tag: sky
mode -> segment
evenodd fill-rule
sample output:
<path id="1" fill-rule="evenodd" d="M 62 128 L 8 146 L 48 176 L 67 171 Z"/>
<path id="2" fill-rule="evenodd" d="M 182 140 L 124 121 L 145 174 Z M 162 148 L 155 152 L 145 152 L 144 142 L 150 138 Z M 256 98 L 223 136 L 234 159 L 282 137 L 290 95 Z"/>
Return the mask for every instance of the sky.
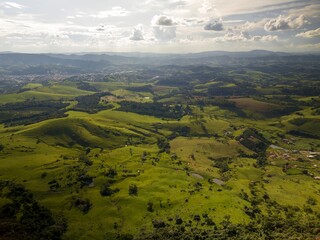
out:
<path id="1" fill-rule="evenodd" d="M 65 52 L 143 52 L 166 53 L 182 53 L 212 51 L 247 51 L 257 49 L 291 52 L 320 52 L 320 0 L 155 0 L 30 0 L 0 1 L 0 51 L 31 52 L 37 53 L 44 52 L 60 53 Z"/>

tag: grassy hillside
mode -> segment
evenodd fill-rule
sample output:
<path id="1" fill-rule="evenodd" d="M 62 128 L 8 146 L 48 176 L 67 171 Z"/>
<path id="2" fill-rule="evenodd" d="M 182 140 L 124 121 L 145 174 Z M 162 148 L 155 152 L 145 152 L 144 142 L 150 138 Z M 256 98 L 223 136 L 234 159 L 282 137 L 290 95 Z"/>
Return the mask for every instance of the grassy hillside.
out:
<path id="1" fill-rule="evenodd" d="M 253 95 L 261 90 L 267 75 L 261 72 L 249 71 L 248 76 L 253 77 L 249 87 L 244 85 L 243 74 L 230 69 L 231 82 L 227 78 L 215 81 L 201 78 L 191 81 L 186 88 L 182 79 L 177 88 L 164 85 L 171 77 L 159 82 L 155 79 L 151 81 L 130 83 L 113 81 L 89 82 L 81 86 L 97 88 L 97 93 L 77 88 L 76 84 L 68 81 L 52 82 L 49 86 L 44 84 L 26 84 L 19 93 L 0 94 L 1 111 L 8 117 L 21 117 L 14 125 L 0 125 L 0 180 L 9 181 L 17 196 L 22 188 L 14 188 L 15 184 L 21 184 L 32 193 L 33 200 L 50 211 L 52 224 L 45 225 L 60 227 L 61 239 L 246 239 L 314 239 L 319 233 L 320 193 L 319 169 L 320 143 L 318 106 L 317 96 L 285 96 L 281 93 L 283 84 L 269 86 L 268 95 L 262 96 Z M 9 195 L 7 187 L 0 191 L 0 219 L 14 219 L 14 224 L 20 224 L 24 209 L 15 207 L 20 200 Z M 42 107 L 40 100 L 46 100 L 65 114 L 31 121 L 39 111 L 48 116 L 53 110 L 52 105 Z M 0 232 L 0 238 L 9 232 L 4 226 Z M 242 97 L 238 95 L 242 88 L 246 90 Z M 80 99 L 84 107 L 76 109 Z M 48 100 L 56 100 L 59 104 L 53 103 Z M 222 92 L 212 96 L 221 88 Z M 10 209 L 15 209 L 10 216 Z M 298 108 L 292 108 L 296 103 Z M 66 222 L 67 230 L 63 227 Z"/>

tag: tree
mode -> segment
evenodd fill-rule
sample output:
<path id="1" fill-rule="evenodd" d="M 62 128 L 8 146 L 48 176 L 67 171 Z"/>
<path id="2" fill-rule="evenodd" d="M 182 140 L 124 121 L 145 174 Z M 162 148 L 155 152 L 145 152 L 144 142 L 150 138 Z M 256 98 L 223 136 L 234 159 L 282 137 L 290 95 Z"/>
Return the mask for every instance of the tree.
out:
<path id="1" fill-rule="evenodd" d="M 147 155 L 149 154 L 145 151 L 144 151 L 141 157 L 141 161 L 144 162 L 147 160 Z"/>
<path id="2" fill-rule="evenodd" d="M 120 190 L 119 188 L 111 189 L 109 185 L 110 184 L 104 184 L 101 189 L 100 192 L 101 196 L 110 196 L 114 194 L 115 193 L 119 192 Z"/>
<path id="3" fill-rule="evenodd" d="M 105 176 L 112 178 L 115 178 L 113 177 L 117 176 L 118 173 L 117 173 L 116 169 L 115 169 L 111 167 L 110 166 L 108 170 L 105 174 Z"/>
<path id="4" fill-rule="evenodd" d="M 153 202 L 149 201 L 147 204 L 147 209 L 149 212 L 153 212 L 154 211 L 153 206 Z"/>
<path id="5" fill-rule="evenodd" d="M 62 216 L 53 215 L 50 210 L 40 205 L 33 197 L 32 193 L 29 191 L 22 185 L 7 181 L 0 181 L 0 198 L 9 200 L 11 202 L 0 207 L 0 239 L 37 239 L 58 240 L 62 239 L 62 235 L 67 231 L 67 224 L 66 219 Z"/>
<path id="6" fill-rule="evenodd" d="M 263 168 L 266 164 L 267 159 L 266 158 L 265 152 L 262 153 L 261 152 L 257 158 L 257 166 L 261 168 Z"/>
<path id="7" fill-rule="evenodd" d="M 163 138 L 159 138 L 157 141 L 158 148 L 160 149 L 159 151 L 160 153 L 165 152 L 169 152 L 170 150 L 170 145 L 167 140 L 168 139 Z"/>
<path id="8" fill-rule="evenodd" d="M 138 188 L 135 184 L 131 184 L 129 187 L 129 195 L 133 196 L 133 195 L 137 196 L 138 194 Z"/>
<path id="9" fill-rule="evenodd" d="M 219 168 L 221 173 L 225 173 L 225 172 L 229 171 L 229 169 L 228 162 L 225 160 L 221 160 L 223 161 L 217 161 L 215 165 L 214 166 Z"/>

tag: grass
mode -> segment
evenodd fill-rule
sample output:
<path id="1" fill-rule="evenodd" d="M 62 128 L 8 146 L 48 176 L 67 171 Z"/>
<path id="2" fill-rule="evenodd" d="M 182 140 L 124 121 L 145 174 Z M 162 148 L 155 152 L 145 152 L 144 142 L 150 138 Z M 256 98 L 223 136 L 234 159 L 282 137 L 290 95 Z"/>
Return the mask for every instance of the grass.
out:
<path id="1" fill-rule="evenodd" d="M 320 119 L 319 119 L 315 117 L 313 118 L 296 118 L 289 121 L 290 125 L 287 127 L 291 130 L 299 131 L 303 133 L 305 133 L 319 137 L 320 137 Z"/>
<path id="2" fill-rule="evenodd" d="M 36 100 L 52 100 L 71 99 L 77 96 L 90 94 L 91 92 L 86 91 L 75 88 L 77 87 L 62 85 L 52 85 L 54 86 L 46 87 L 42 87 L 32 88 L 32 90 L 25 91 L 20 93 L 6 94 L 4 94 L 0 95 L 0 103 L 3 104 L 14 102 L 19 102 L 27 100 L 35 99 Z"/>
<path id="3" fill-rule="evenodd" d="M 0 179 L 10 179 L 23 184 L 31 190 L 37 200 L 57 214 L 62 213 L 67 218 L 69 227 L 64 239 L 116 239 L 116 233 L 138 234 L 142 229 L 153 231 L 152 220 L 163 220 L 174 226 L 176 217 L 182 218 L 184 223 L 192 221 L 192 227 L 207 228 L 193 221 L 194 215 L 208 214 L 218 226 L 227 214 L 233 223 L 246 223 L 251 220 L 244 212 L 245 206 L 250 207 L 250 203 L 240 197 L 241 189 L 253 198 L 251 183 L 256 182 L 260 192 L 266 192 L 272 200 L 284 205 L 293 205 L 303 208 L 310 196 L 319 201 L 320 183 L 303 173 L 304 168 L 315 174 L 320 174 L 316 167 L 311 167 L 317 162 L 307 161 L 300 163 L 295 160 L 289 161 L 281 158 L 270 160 L 265 168 L 256 168 L 256 159 L 239 157 L 239 149 L 248 154 L 253 154 L 237 141 L 236 137 L 248 127 L 255 128 L 269 140 L 287 149 L 299 150 L 308 148 L 319 151 L 320 140 L 296 137 L 295 145 L 288 145 L 280 141 L 285 137 L 291 137 L 287 132 L 292 129 L 311 132 L 318 132 L 318 117 L 311 115 L 312 111 L 308 108 L 300 110 L 305 116 L 303 121 L 297 122 L 297 115 L 292 114 L 276 119 L 263 119 L 258 121 L 246 118 L 240 118 L 226 110 L 220 109 L 216 106 L 207 106 L 201 109 L 197 106 L 191 106 L 194 116 L 185 116 L 179 121 L 167 121 L 155 117 L 117 111 L 115 102 L 115 108 L 92 114 L 68 110 L 66 118 L 48 120 L 31 125 L 6 128 L 0 125 L 0 139 L 4 148 L 0 153 Z M 33 90 L 18 94 L 0 95 L 0 102 L 21 101 L 31 97 L 39 99 L 58 98 L 71 99 L 75 96 L 91 93 L 77 89 L 71 85 L 57 85 L 47 87 L 38 86 Z M 159 152 L 156 139 L 170 136 L 180 126 L 189 126 L 191 138 L 179 136 L 169 140 L 171 153 Z M 232 99 L 239 108 L 254 111 L 267 111 L 276 106 L 249 98 Z M 110 91 L 121 96 L 127 96 L 133 93 L 123 89 L 128 86 L 120 82 L 90 83 L 104 91 Z M 91 200 L 92 207 L 86 215 L 72 205 L 72 197 Z M 101 197 L 100 192 L 101 187 L 111 180 L 111 189 L 120 188 L 119 192 L 109 197 Z M 80 187 L 79 172 L 93 177 L 93 185 Z M 224 173 L 214 166 L 215 162 L 222 161 L 222 158 L 229 158 L 228 171 Z M 155 86 L 154 91 L 159 95 L 168 93 L 175 88 Z M 132 183 L 138 187 L 138 196 L 130 196 L 127 191 Z M 208 182 L 211 178 L 223 179 L 227 184 L 223 186 Z M 49 183 L 55 179 L 60 185 L 60 189 L 51 191 Z M 118 172 L 113 178 L 105 176 L 110 167 Z M 283 172 L 282 167 L 287 162 L 294 166 L 287 173 Z M 92 163 L 87 164 L 80 160 L 79 155 L 85 155 Z M 148 201 L 153 203 L 153 212 L 147 211 Z M 176 101 L 179 96 L 174 96 L 163 101 Z M 315 211 L 320 211 L 319 203 L 311 208 Z M 201 88 L 215 83 L 197 85 Z M 0 205 L 7 203 L 0 199 Z M 196 177 L 192 173 L 201 175 Z M 283 138 L 277 135 L 284 134 Z"/>
<path id="4" fill-rule="evenodd" d="M 44 86 L 42 84 L 38 83 L 30 83 L 26 84 L 23 88 L 24 89 L 34 89 Z"/>
<path id="5" fill-rule="evenodd" d="M 136 233 L 140 227 L 152 228 L 151 222 L 153 218 L 166 220 L 169 216 L 175 218 L 177 211 L 183 207 L 184 211 L 179 211 L 179 216 L 186 221 L 192 218 L 193 214 L 197 213 L 201 214 L 205 212 L 214 217 L 217 222 L 221 221 L 226 213 L 232 214 L 232 220 L 239 222 L 246 221 L 238 202 L 242 200 L 237 198 L 237 193 L 232 191 L 218 192 L 218 186 L 214 186 L 213 190 L 209 190 L 209 183 L 205 180 L 201 180 L 188 175 L 182 170 L 175 170 L 178 166 L 174 164 L 166 154 L 162 156 L 160 162 L 154 167 L 151 163 L 151 159 L 142 164 L 140 157 L 144 151 L 150 152 L 151 156 L 156 156 L 157 150 L 156 146 L 145 145 L 125 147 L 113 149 L 104 149 L 94 161 L 87 174 L 94 176 L 96 185 L 92 188 L 85 188 L 77 194 L 73 188 L 66 188 L 60 192 L 50 192 L 47 183 L 53 179 L 63 178 L 60 182 L 64 183 L 67 169 L 78 164 L 77 157 L 81 148 L 73 148 L 69 150 L 63 146 L 47 145 L 46 142 L 51 136 L 63 138 L 60 142 L 67 141 L 60 135 L 66 133 L 65 127 L 77 132 L 77 127 L 83 125 L 90 128 L 90 135 L 95 132 L 91 125 L 84 120 L 74 120 L 79 118 L 112 117 L 120 120 L 122 116 L 117 116 L 105 111 L 93 116 L 83 113 L 71 112 L 69 118 L 58 120 L 51 120 L 25 127 L 17 127 L 12 137 L 3 130 L 1 135 L 6 137 L 6 152 L 2 154 L 2 161 L 6 163 L 1 166 L 1 178 L 15 179 L 22 182 L 34 192 L 36 198 L 43 204 L 57 213 L 62 211 L 68 219 L 69 225 L 69 230 L 66 235 L 66 239 L 101 239 L 107 234 L 114 234 L 122 231 Z M 120 174 L 125 168 L 134 171 L 143 170 L 139 177 L 120 179 L 112 186 L 120 188 L 120 192 L 113 197 L 101 197 L 99 191 L 106 178 L 100 173 L 109 166 L 117 168 Z M 86 216 L 74 208 L 69 209 L 71 195 L 83 198 L 89 198 L 94 206 Z M 189 147 L 197 141 L 202 152 L 209 147 L 218 149 L 224 145 L 215 142 L 212 146 L 208 144 L 211 139 L 195 139 L 189 142 Z M 130 184 L 136 184 L 139 189 L 138 196 L 134 197 L 128 195 L 128 188 Z M 194 189 L 193 185 L 199 181 L 203 182 L 203 190 L 191 195 L 187 192 Z M 153 201 L 155 210 L 152 214 L 146 210 L 148 201 Z M 142 117 L 143 122 L 159 122 L 159 119 Z M 82 133 L 85 139 L 100 142 L 94 138 Z M 68 155 L 76 160 L 61 159 L 62 155 Z M 39 135 L 46 140 L 39 143 L 35 140 Z M 187 143 L 188 139 L 180 139 L 180 145 Z M 130 122 L 130 115 L 134 118 L 135 114 L 128 114 L 126 121 Z M 40 178 L 44 172 L 48 173 L 45 178 Z M 31 152 L 23 152 L 30 148 L 35 149 Z M 113 229 L 116 221 L 118 229 Z M 92 149 L 93 154 L 100 151 Z M 181 195 L 181 189 L 187 190 Z M 184 200 L 188 198 L 188 204 Z M 237 144 L 232 142 L 232 146 Z M 86 228 L 86 232 L 81 231 Z M 62 130 L 58 129 L 63 126 Z"/>
<path id="6" fill-rule="evenodd" d="M 281 108 L 281 106 L 274 104 L 264 102 L 260 101 L 250 98 L 233 98 L 229 100 L 233 102 L 234 102 L 238 108 L 239 108 L 252 111 L 264 113 L 262 112 L 268 112 L 272 110 Z"/>
<path id="7" fill-rule="evenodd" d="M 243 147 L 236 141 L 230 141 L 223 143 L 217 141 L 213 139 L 207 138 L 190 138 L 178 137 L 170 142 L 172 152 L 176 154 L 182 161 L 186 162 L 191 171 L 195 172 L 207 178 L 214 177 L 220 177 L 216 169 L 212 168 L 215 158 L 218 162 L 220 158 L 236 158 L 238 154 L 238 149 L 247 150 Z"/>
<path id="8" fill-rule="evenodd" d="M 54 84 L 54 85 L 47 87 L 38 88 L 37 90 L 38 92 L 56 95 L 62 95 L 77 96 L 89 94 L 93 93 L 92 92 L 79 89 L 74 86 L 73 86 Z"/>

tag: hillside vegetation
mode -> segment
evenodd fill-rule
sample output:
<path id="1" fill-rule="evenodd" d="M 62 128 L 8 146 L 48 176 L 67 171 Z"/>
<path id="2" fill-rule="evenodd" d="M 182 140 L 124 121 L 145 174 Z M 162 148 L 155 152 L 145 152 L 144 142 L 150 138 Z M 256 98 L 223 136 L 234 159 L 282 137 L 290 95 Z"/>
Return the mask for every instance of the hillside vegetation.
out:
<path id="1" fill-rule="evenodd" d="M 9 92 L 0 93 L 0 239 L 204 239 L 293 239 L 314 240 L 320 237 L 320 147 L 319 88 L 315 87 L 310 92 L 306 86 L 319 86 L 318 63 L 301 65 L 299 70 L 279 62 L 286 76 L 275 70 L 274 62 L 265 60 L 254 63 L 250 60 L 230 66 L 195 65 L 189 66 L 139 66 L 134 73 L 118 71 L 114 73 L 100 72 L 96 74 L 68 76 L 64 80 L 40 79 L 29 81 L 27 72 L 24 84 L 14 85 Z M 121 70 L 125 66 L 112 66 Z M 47 58 L 53 63 L 57 58 Z M 83 64 L 80 60 L 73 64 Z"/>

